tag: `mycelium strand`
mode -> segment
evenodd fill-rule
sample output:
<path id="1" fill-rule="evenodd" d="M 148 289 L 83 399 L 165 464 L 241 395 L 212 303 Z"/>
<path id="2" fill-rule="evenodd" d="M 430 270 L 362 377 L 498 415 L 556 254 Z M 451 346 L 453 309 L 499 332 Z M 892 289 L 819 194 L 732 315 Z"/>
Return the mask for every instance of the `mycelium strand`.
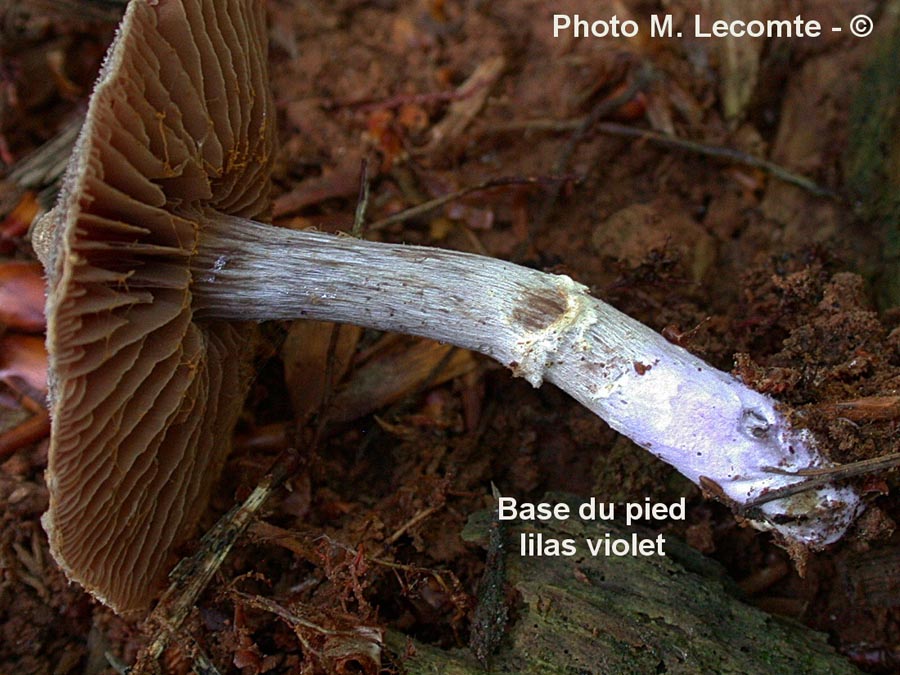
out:
<path id="1" fill-rule="evenodd" d="M 347 323 L 426 337 L 487 354 L 536 387 L 546 380 L 560 387 L 619 431 L 699 484 L 716 491 L 736 509 L 767 492 L 802 481 L 802 477 L 790 473 L 829 465 L 808 431 L 793 429 L 774 401 L 708 364 L 607 304 L 589 295 L 586 288 L 565 276 L 544 273 L 496 259 L 437 248 L 378 243 L 309 231 L 297 231 L 209 213 L 199 249 L 192 263 L 194 308 L 198 319 L 272 320 L 306 318 Z M 786 538 L 815 548 L 839 540 L 860 509 L 859 498 L 851 488 L 826 486 L 763 504 L 751 514 L 757 527 L 776 530 Z"/>

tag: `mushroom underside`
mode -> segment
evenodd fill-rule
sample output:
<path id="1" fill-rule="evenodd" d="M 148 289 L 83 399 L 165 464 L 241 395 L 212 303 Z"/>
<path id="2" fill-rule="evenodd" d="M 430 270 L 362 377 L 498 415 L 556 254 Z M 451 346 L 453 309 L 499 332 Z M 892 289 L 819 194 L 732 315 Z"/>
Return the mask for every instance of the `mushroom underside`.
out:
<path id="1" fill-rule="evenodd" d="M 34 227 L 34 245 L 46 269 L 52 427 L 47 477 L 51 503 L 43 521 L 49 534 L 52 553 L 68 575 L 122 614 L 142 613 L 163 584 L 178 545 L 191 536 L 225 460 L 249 379 L 254 330 L 251 325 L 224 321 L 195 322 L 192 307 L 190 259 L 197 247 L 199 214 L 209 208 L 261 220 L 267 217 L 274 136 L 272 103 L 268 88 L 265 5 L 254 0 L 134 0 L 128 7 L 91 98 L 86 119 L 67 170 L 58 204 Z"/>

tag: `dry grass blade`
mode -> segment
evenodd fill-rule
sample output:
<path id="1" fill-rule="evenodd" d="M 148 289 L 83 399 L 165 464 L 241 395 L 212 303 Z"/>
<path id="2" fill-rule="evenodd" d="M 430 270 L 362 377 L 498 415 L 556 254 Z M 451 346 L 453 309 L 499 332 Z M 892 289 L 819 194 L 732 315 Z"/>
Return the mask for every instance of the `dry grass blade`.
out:
<path id="1" fill-rule="evenodd" d="M 597 124 L 596 129 L 606 134 L 631 137 L 650 141 L 657 144 L 759 169 L 782 181 L 799 187 L 817 196 L 833 198 L 838 198 L 837 193 L 816 183 L 810 179 L 790 171 L 775 163 L 735 149 L 711 145 L 680 138 L 646 129 L 638 129 L 625 125 L 609 122 Z"/>

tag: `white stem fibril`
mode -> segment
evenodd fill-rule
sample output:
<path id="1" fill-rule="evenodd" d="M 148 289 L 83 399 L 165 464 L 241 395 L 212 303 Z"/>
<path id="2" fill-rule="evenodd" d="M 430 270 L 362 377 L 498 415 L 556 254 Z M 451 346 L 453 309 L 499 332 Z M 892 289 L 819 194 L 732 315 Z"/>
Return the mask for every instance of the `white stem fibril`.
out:
<path id="1" fill-rule="evenodd" d="M 557 385 L 609 424 L 698 484 L 715 485 L 737 509 L 767 492 L 798 483 L 803 477 L 787 473 L 828 466 L 809 431 L 793 429 L 774 401 L 670 342 L 649 328 L 588 294 L 586 288 L 567 277 L 539 272 L 499 260 L 442 249 L 376 243 L 307 231 L 297 232 L 212 213 L 194 262 L 194 304 L 197 317 L 252 320 L 308 318 L 348 323 L 431 338 L 481 352 L 501 362 L 536 387 L 546 380 Z M 854 490 L 830 485 L 762 504 L 753 524 L 814 548 L 839 540 L 862 507 Z"/>

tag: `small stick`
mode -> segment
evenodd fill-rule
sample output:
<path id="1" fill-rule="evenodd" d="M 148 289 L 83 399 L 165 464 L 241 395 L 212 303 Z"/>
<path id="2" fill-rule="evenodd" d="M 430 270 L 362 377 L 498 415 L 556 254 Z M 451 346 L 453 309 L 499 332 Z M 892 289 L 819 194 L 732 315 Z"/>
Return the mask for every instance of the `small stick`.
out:
<path id="1" fill-rule="evenodd" d="M 832 467 L 811 468 L 794 471 L 787 471 L 773 467 L 767 467 L 769 471 L 783 475 L 804 476 L 830 476 L 831 480 L 839 480 L 889 469 L 900 465 L 900 453 L 892 453 L 886 455 L 848 463 Z"/>
<path id="2" fill-rule="evenodd" d="M 156 627 L 155 635 L 147 646 L 142 649 L 134 666 L 131 670 L 132 675 L 142 675 L 154 672 L 157 661 L 178 631 L 208 583 L 224 561 L 234 544 L 245 531 L 267 499 L 283 482 L 286 478 L 296 472 L 299 462 L 298 454 L 290 448 L 278 458 L 269 473 L 265 476 L 242 504 L 231 509 L 202 538 L 199 549 L 194 555 L 181 561 L 170 575 L 172 583 L 148 618 L 147 624 Z"/>
<path id="3" fill-rule="evenodd" d="M 573 124 L 574 132 L 568 140 L 554 165 L 554 173 L 562 173 L 568 165 L 572 155 L 577 147 L 592 128 L 599 123 L 602 118 L 608 115 L 627 103 L 646 88 L 650 78 L 650 72 L 641 70 L 625 90 L 615 96 L 600 101 L 587 116 L 578 120 Z"/>
<path id="4" fill-rule="evenodd" d="M 736 164 L 757 168 L 782 181 L 794 185 L 815 195 L 838 199 L 839 195 L 835 192 L 819 185 L 810 179 L 787 169 L 773 162 L 735 149 L 684 139 L 671 135 L 647 129 L 641 129 L 613 122 L 599 122 L 593 128 L 604 134 L 638 139 Z M 525 130 L 560 132 L 580 129 L 586 118 L 578 118 L 571 120 L 538 119 L 513 122 L 488 128 L 486 132 L 501 133 Z"/>
<path id="5" fill-rule="evenodd" d="M 501 494 L 493 483 L 492 490 L 495 505 L 489 531 L 487 557 L 484 571 L 477 590 L 478 602 L 473 614 L 471 636 L 469 642 L 469 648 L 485 670 L 489 670 L 492 655 L 504 637 L 509 616 L 509 610 L 506 599 L 506 578 L 505 553 L 507 534 L 505 524 L 500 521 L 497 507 Z"/>
<path id="6" fill-rule="evenodd" d="M 827 412 L 855 422 L 876 421 L 886 421 L 900 418 L 900 396 L 895 395 L 873 396 L 815 406 L 818 410 Z"/>
<path id="7" fill-rule="evenodd" d="M 807 480 L 769 491 L 747 502 L 743 506 L 748 509 L 757 507 L 770 502 L 821 487 L 836 481 L 900 466 L 900 453 L 893 453 L 884 456 L 853 462 L 833 467 L 810 468 L 793 471 L 788 471 L 773 467 L 766 467 L 765 470 L 771 473 L 788 476 L 808 476 Z"/>
<path id="8" fill-rule="evenodd" d="M 574 127 L 574 132 L 564 146 L 553 167 L 553 174 L 563 174 L 576 149 L 581 143 L 590 130 L 604 117 L 627 103 L 648 85 L 651 74 L 650 69 L 641 69 L 624 91 L 610 98 L 604 99 L 597 104 L 586 117 L 580 119 Z M 542 223 L 555 205 L 560 193 L 561 185 L 557 184 L 553 188 L 536 220 L 536 224 Z"/>
<path id="9" fill-rule="evenodd" d="M 472 193 L 499 187 L 522 185 L 539 185 L 547 183 L 556 183 L 571 180 L 574 176 L 544 177 L 539 176 L 535 177 L 503 177 L 491 179 L 482 182 L 427 201 L 375 222 L 367 228 L 371 231 L 382 229 L 393 224 L 410 220 L 430 212 L 448 203 L 459 199 Z"/>
<path id="10" fill-rule="evenodd" d="M 44 409 L 39 411 L 15 427 L 0 434 L 0 459 L 4 459 L 20 449 L 48 436 L 50 432 L 50 421 L 48 412 Z"/>
<path id="11" fill-rule="evenodd" d="M 426 508 L 420 511 L 407 521 L 386 540 L 386 546 L 392 545 L 410 529 L 431 515 L 445 506 L 445 502 L 441 501 Z"/>
<path id="12" fill-rule="evenodd" d="M 618 123 L 604 122 L 597 125 L 597 129 L 605 134 L 637 138 L 650 141 L 657 144 L 760 169 L 780 180 L 806 190 L 815 195 L 835 199 L 840 198 L 837 193 L 816 183 L 810 179 L 790 171 L 775 163 L 735 149 L 719 146 L 715 146 L 680 138 L 667 134 L 646 129 L 639 129 Z"/>
<path id="13" fill-rule="evenodd" d="M 192 660 L 193 671 L 198 675 L 222 675 L 216 667 L 196 640 L 192 637 L 188 635 L 188 651 Z"/>

